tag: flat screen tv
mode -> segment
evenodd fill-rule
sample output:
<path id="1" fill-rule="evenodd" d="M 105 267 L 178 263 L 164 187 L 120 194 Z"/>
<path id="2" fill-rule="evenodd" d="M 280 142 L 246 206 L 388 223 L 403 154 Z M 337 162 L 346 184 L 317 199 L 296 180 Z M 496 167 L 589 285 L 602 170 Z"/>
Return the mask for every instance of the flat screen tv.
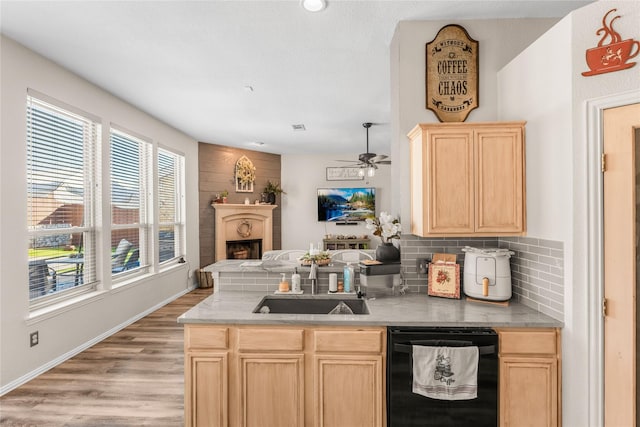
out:
<path id="1" fill-rule="evenodd" d="M 375 218 L 375 188 L 371 187 L 359 187 L 357 188 L 321 188 L 317 190 L 317 199 L 318 221 L 337 222 L 346 222 L 363 221 L 367 218 Z"/>

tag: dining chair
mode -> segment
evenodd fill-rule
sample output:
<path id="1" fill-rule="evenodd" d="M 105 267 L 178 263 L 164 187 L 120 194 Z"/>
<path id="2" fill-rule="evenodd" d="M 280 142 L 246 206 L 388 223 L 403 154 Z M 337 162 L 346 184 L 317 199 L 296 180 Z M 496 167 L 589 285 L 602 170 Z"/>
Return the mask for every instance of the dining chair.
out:
<path id="1" fill-rule="evenodd" d="M 29 291 L 31 299 L 44 295 L 55 290 L 56 290 L 57 276 L 56 270 L 48 266 L 45 260 L 35 260 L 29 262 Z"/>
<path id="2" fill-rule="evenodd" d="M 121 239 L 116 249 L 112 255 L 111 266 L 112 264 L 112 272 L 116 272 L 123 271 L 126 259 L 129 252 L 132 246 L 132 243 L 125 239 Z"/>
<path id="3" fill-rule="evenodd" d="M 137 249 L 132 250 L 129 256 L 124 264 L 120 267 L 112 267 L 112 273 L 117 273 L 135 268 L 139 267 L 140 263 L 139 262 L 139 248 L 135 248 Z"/>

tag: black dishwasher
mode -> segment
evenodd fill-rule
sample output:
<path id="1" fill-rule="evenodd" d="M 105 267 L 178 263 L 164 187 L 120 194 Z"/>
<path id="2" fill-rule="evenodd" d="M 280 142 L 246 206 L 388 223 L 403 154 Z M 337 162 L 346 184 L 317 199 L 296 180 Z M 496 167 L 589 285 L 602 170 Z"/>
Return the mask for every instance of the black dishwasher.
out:
<path id="1" fill-rule="evenodd" d="M 389 326 L 387 337 L 387 427 L 436 426 L 454 426 L 493 427 L 498 425 L 498 337 L 495 331 L 485 328 L 434 328 Z M 477 346 L 479 350 L 478 365 L 478 385 L 477 398 L 468 400 L 444 400 L 432 399 L 412 392 L 413 371 L 412 364 L 412 345 L 448 347 Z"/>

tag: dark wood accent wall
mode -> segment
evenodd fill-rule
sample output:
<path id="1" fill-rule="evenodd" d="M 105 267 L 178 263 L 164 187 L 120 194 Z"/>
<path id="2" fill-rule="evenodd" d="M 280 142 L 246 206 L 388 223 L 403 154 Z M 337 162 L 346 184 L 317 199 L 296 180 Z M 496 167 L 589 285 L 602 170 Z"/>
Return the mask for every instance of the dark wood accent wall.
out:
<path id="1" fill-rule="evenodd" d="M 212 264 L 215 258 L 214 245 L 214 209 L 210 206 L 216 194 L 226 189 L 228 193 L 228 203 L 243 203 L 247 196 L 253 203 L 257 198 L 258 200 L 268 180 L 281 183 L 281 155 L 260 152 L 200 142 L 199 147 L 199 209 L 200 267 Z M 256 179 L 253 193 L 236 193 L 235 189 L 234 174 L 235 163 L 242 155 L 246 155 L 253 163 L 256 168 Z M 278 206 L 273 212 L 273 249 L 281 249 L 281 218 L 280 195 L 275 202 Z"/>

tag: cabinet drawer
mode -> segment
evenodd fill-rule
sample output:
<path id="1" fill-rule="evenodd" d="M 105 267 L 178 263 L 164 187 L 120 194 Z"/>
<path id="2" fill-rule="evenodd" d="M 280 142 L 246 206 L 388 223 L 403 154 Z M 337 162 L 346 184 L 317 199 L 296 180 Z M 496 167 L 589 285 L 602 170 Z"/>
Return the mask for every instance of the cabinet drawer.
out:
<path id="1" fill-rule="evenodd" d="M 228 328 L 224 328 L 207 326 L 195 326 L 187 325 L 185 328 L 185 340 L 186 346 L 190 349 L 198 348 L 199 349 L 226 349 L 228 346 Z"/>
<path id="2" fill-rule="evenodd" d="M 356 352 L 367 353 L 382 353 L 383 349 L 383 331 L 379 330 L 356 330 L 326 331 L 320 330 L 314 332 L 314 338 L 315 350 L 318 352 L 329 352 L 352 353 Z"/>
<path id="3" fill-rule="evenodd" d="M 263 351 L 267 350 L 274 351 L 284 350 L 295 351 L 302 351 L 304 347 L 304 329 L 280 329 L 258 328 L 238 329 L 238 349 L 241 351 Z"/>
<path id="4" fill-rule="evenodd" d="M 500 340 L 500 354 L 519 354 L 542 355 L 542 354 L 553 355 L 557 354 L 556 339 L 557 339 L 555 330 L 534 330 L 499 330 Z"/>

